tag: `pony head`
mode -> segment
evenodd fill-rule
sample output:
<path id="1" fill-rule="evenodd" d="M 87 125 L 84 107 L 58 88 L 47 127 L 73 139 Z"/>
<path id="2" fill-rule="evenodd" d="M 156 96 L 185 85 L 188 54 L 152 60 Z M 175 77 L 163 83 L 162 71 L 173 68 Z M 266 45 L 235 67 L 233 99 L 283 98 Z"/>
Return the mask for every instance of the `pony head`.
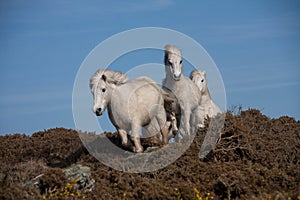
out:
<path id="1" fill-rule="evenodd" d="M 125 83 L 129 80 L 128 79 L 127 75 L 120 72 L 119 72 L 108 70 L 98 69 L 90 79 L 90 85 L 91 93 L 93 94 L 94 100 L 93 112 L 98 116 L 102 115 L 105 110 L 110 102 L 113 89 L 117 86 Z"/>
<path id="2" fill-rule="evenodd" d="M 174 46 L 170 45 L 166 45 L 165 47 L 165 51 L 164 62 L 166 69 L 166 73 L 172 75 L 173 79 L 176 81 L 180 80 L 180 79 L 182 72 L 182 63 L 181 50 L 178 48 Z"/>
<path id="3" fill-rule="evenodd" d="M 199 89 L 202 95 L 203 92 L 204 93 L 207 87 L 206 74 L 206 72 L 205 71 L 197 70 L 193 70 L 190 75 L 190 79 L 196 84 Z"/>

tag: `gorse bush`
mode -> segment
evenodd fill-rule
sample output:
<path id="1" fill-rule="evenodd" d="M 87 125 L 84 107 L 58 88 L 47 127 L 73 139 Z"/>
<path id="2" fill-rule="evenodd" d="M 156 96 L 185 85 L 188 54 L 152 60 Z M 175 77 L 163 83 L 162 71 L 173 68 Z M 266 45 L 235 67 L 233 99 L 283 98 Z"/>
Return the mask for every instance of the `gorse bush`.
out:
<path id="1" fill-rule="evenodd" d="M 192 199 L 199 200 L 213 200 L 214 198 L 211 193 L 208 192 L 201 195 L 198 189 L 194 187 L 193 189 L 194 193 L 194 198 Z M 180 189 L 176 188 L 175 187 L 175 191 L 177 195 L 177 200 L 182 200 L 186 199 L 185 196 L 185 195 Z"/>
<path id="2" fill-rule="evenodd" d="M 77 183 L 79 176 L 72 181 L 60 188 L 55 188 L 57 187 L 47 189 L 45 195 L 43 195 L 43 200 L 50 199 L 56 199 L 60 200 L 69 199 L 86 199 L 86 196 L 81 194 L 82 193 L 78 190 Z"/>
<path id="3" fill-rule="evenodd" d="M 153 172 L 132 174 L 121 172 L 104 165 L 87 152 L 78 135 L 78 131 L 61 128 L 50 129 L 36 133 L 31 136 L 17 134 L 13 135 L 0 136 L 0 199 L 50 199 L 95 199 L 104 200 L 117 199 L 128 200 L 139 199 L 152 200 L 156 199 L 173 200 L 179 199 L 186 200 L 203 199 L 241 199 L 286 200 L 291 199 L 300 200 L 300 156 L 299 152 L 300 130 L 300 122 L 290 117 L 284 116 L 273 120 L 262 114 L 260 110 L 250 109 L 244 112 L 238 107 L 235 112 L 227 112 L 221 139 L 210 154 L 202 161 L 199 157 L 199 152 L 208 127 L 200 129 L 196 135 L 193 142 L 184 154 L 174 162 L 162 169 Z M 73 176 L 69 182 L 63 171 L 77 164 L 90 167 L 91 177 L 95 181 L 93 191 L 78 191 Z M 122 148 L 119 136 L 113 133 L 106 133 L 105 136 L 113 143 Z M 38 184 L 30 184 L 32 179 L 44 173 Z"/>

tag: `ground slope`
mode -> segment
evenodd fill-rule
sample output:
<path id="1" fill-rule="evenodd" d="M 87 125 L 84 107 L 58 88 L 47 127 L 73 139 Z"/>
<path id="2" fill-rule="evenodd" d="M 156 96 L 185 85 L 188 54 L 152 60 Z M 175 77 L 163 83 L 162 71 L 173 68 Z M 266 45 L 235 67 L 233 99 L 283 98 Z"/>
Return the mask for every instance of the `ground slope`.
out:
<path id="1" fill-rule="evenodd" d="M 203 160 L 199 160 L 199 152 L 206 129 L 202 129 L 196 136 L 191 146 L 178 160 L 167 167 L 156 172 L 136 174 L 124 173 L 105 166 L 90 155 L 82 144 L 76 131 L 62 128 L 56 128 L 35 133 L 31 136 L 17 134 L 4 136 L 0 136 L 0 199 L 98 199 L 200 199 L 200 197 L 208 199 L 254 199 L 300 199 L 300 122 L 286 116 L 275 119 L 271 119 L 254 109 L 233 113 L 227 113 L 221 139 L 214 150 Z M 71 191 L 62 170 L 77 164 L 82 164 L 91 168 L 92 177 L 95 181 L 95 188 L 90 192 L 83 190 L 79 193 L 67 194 L 66 191 Z M 40 174 L 45 174 L 36 185 L 25 184 Z M 115 144 L 120 145 L 120 140 L 116 134 L 106 133 Z M 64 196 L 57 194 L 65 192 Z"/>

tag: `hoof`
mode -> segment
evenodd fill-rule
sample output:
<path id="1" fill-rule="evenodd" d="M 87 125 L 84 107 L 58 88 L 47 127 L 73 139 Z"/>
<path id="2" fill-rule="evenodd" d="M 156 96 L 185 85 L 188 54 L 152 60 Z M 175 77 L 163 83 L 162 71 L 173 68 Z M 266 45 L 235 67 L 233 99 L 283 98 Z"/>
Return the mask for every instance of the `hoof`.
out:
<path id="1" fill-rule="evenodd" d="M 128 142 L 122 142 L 122 145 L 127 148 L 133 146 Z"/>
<path id="2" fill-rule="evenodd" d="M 127 143 L 123 143 L 122 141 L 122 145 L 125 150 L 132 151 L 134 147 L 133 146 L 129 141 Z"/>
<path id="3" fill-rule="evenodd" d="M 144 151 L 142 147 L 139 148 L 133 147 L 133 151 L 136 153 L 143 153 Z"/>
<path id="4" fill-rule="evenodd" d="M 205 128 L 205 125 L 203 124 L 198 124 L 197 128 L 199 129 L 204 128 Z"/>

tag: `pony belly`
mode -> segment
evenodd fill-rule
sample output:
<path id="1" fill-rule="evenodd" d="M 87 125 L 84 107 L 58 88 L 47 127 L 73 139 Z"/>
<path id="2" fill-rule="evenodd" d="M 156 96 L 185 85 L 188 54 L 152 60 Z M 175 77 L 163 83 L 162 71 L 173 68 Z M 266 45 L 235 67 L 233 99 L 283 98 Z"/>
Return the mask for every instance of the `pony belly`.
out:
<path id="1" fill-rule="evenodd" d="M 151 122 L 152 118 L 149 109 L 151 106 L 150 104 L 148 107 L 137 105 L 136 104 L 129 107 L 132 109 L 130 109 L 128 118 L 131 123 L 133 122 L 138 123 L 143 127 L 149 125 Z"/>
<path id="2" fill-rule="evenodd" d="M 119 128 L 127 131 L 131 129 L 131 121 L 128 115 L 128 109 L 127 109 L 123 107 L 118 104 L 114 105 L 111 105 L 116 109 L 111 109 L 110 116 L 110 118 L 116 128 Z"/>
<path id="3" fill-rule="evenodd" d="M 116 122 L 115 123 L 116 125 L 114 126 L 124 130 L 128 131 L 131 130 L 131 122 L 129 121 L 125 118 L 121 116 L 118 115 L 114 117 Z"/>
<path id="4" fill-rule="evenodd" d="M 132 108 L 137 110 L 136 111 L 137 115 L 139 115 L 141 120 L 142 124 L 149 124 L 152 119 L 159 114 L 160 111 L 164 104 L 163 103 L 163 98 L 161 94 L 157 90 L 157 88 L 155 88 L 150 85 L 146 86 L 144 87 L 146 88 L 140 88 L 136 93 L 136 97 L 135 97 L 137 104 L 133 103 L 131 105 Z"/>

